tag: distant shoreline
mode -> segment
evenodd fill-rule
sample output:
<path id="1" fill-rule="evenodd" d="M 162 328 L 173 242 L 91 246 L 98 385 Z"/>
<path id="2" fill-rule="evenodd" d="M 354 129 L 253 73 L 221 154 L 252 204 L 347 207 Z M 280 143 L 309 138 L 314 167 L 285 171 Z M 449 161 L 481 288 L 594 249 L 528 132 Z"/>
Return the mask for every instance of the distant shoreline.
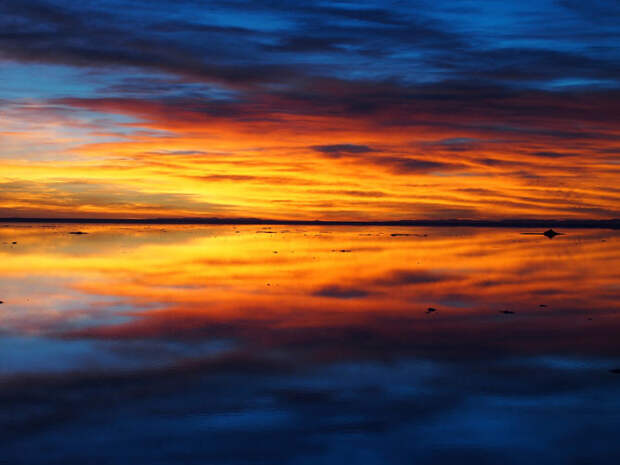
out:
<path id="1" fill-rule="evenodd" d="M 162 218 L 140 219 L 105 219 L 83 218 L 0 218 L 0 223 L 45 223 L 68 224 L 105 224 L 184 225 L 277 225 L 330 226 L 417 226 L 440 227 L 516 227 L 539 228 L 577 228 L 600 229 L 620 229 L 620 219 L 598 220 L 565 220 L 523 219 L 501 220 L 461 220 L 457 219 L 435 220 L 408 220 L 386 221 L 340 221 L 318 220 L 279 220 L 248 218 Z"/>

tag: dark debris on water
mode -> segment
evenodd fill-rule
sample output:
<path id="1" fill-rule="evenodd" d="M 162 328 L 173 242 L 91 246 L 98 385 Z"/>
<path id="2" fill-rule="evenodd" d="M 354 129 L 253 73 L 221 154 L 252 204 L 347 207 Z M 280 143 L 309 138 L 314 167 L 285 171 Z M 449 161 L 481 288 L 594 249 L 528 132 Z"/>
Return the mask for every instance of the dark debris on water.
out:
<path id="1" fill-rule="evenodd" d="M 543 233 L 546 237 L 551 238 L 556 237 L 554 236 L 561 234 L 556 232 L 552 229 L 548 229 Z"/>

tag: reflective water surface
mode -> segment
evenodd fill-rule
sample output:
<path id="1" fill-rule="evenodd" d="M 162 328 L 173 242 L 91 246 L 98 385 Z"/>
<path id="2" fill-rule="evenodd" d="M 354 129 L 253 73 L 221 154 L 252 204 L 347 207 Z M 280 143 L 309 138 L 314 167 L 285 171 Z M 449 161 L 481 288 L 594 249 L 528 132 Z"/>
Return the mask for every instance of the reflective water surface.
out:
<path id="1" fill-rule="evenodd" d="M 363 227 L 26 225 L 0 225 L 0 426 L 0 463 L 13 464 L 441 464 L 445 463 L 506 464 L 618 464 L 620 460 L 620 317 L 620 242 L 617 230 L 569 230 L 553 239 L 512 229 Z"/>

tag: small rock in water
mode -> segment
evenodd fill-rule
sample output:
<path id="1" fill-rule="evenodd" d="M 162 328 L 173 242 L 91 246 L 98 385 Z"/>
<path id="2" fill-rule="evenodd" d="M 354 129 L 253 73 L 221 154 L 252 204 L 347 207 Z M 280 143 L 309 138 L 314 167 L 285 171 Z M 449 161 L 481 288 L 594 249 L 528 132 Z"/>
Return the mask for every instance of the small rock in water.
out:
<path id="1" fill-rule="evenodd" d="M 500 311 L 500 313 L 507 314 L 513 314 L 516 312 L 508 310 L 502 310 L 504 311 Z"/>
<path id="2" fill-rule="evenodd" d="M 435 312 L 436 310 L 435 308 L 429 307 L 426 312 L 427 314 L 430 313 Z"/>
<path id="3" fill-rule="evenodd" d="M 0 300 L 0 304 L 3 304 L 5 302 L 1 301 Z"/>
<path id="4" fill-rule="evenodd" d="M 15 241 L 11 242 L 11 244 L 16 245 L 17 243 L 18 242 Z"/>
<path id="5" fill-rule="evenodd" d="M 543 234 L 547 237 L 551 239 L 557 235 L 560 234 L 551 229 L 547 229 Z"/>
<path id="6" fill-rule="evenodd" d="M 76 235 L 81 235 L 88 234 L 87 232 L 79 231 L 73 231 L 69 232 L 69 234 Z"/>
<path id="7" fill-rule="evenodd" d="M 538 306 L 543 308 L 548 306 L 545 304 L 541 304 Z"/>
<path id="8" fill-rule="evenodd" d="M 611 373 L 616 374 L 620 374 L 620 368 L 616 368 L 618 369 L 613 369 L 609 370 L 610 372 Z"/>

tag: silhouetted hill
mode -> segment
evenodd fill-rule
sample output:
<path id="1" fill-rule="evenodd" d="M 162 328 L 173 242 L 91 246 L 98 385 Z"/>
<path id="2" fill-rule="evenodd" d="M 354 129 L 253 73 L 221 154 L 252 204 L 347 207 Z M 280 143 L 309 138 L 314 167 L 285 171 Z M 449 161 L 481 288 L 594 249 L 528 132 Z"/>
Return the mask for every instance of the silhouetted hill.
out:
<path id="1" fill-rule="evenodd" d="M 597 220 L 593 219 L 580 220 L 532 219 L 476 220 L 453 219 L 435 220 L 408 220 L 386 221 L 340 221 L 318 220 L 286 220 L 251 218 L 160 218 L 138 219 L 62 218 L 0 218 L 0 223 L 36 223 L 101 224 L 152 224 L 223 225 L 314 225 L 337 226 L 422 226 L 445 227 L 511 227 L 534 228 L 593 228 L 620 229 L 620 219 Z"/>

